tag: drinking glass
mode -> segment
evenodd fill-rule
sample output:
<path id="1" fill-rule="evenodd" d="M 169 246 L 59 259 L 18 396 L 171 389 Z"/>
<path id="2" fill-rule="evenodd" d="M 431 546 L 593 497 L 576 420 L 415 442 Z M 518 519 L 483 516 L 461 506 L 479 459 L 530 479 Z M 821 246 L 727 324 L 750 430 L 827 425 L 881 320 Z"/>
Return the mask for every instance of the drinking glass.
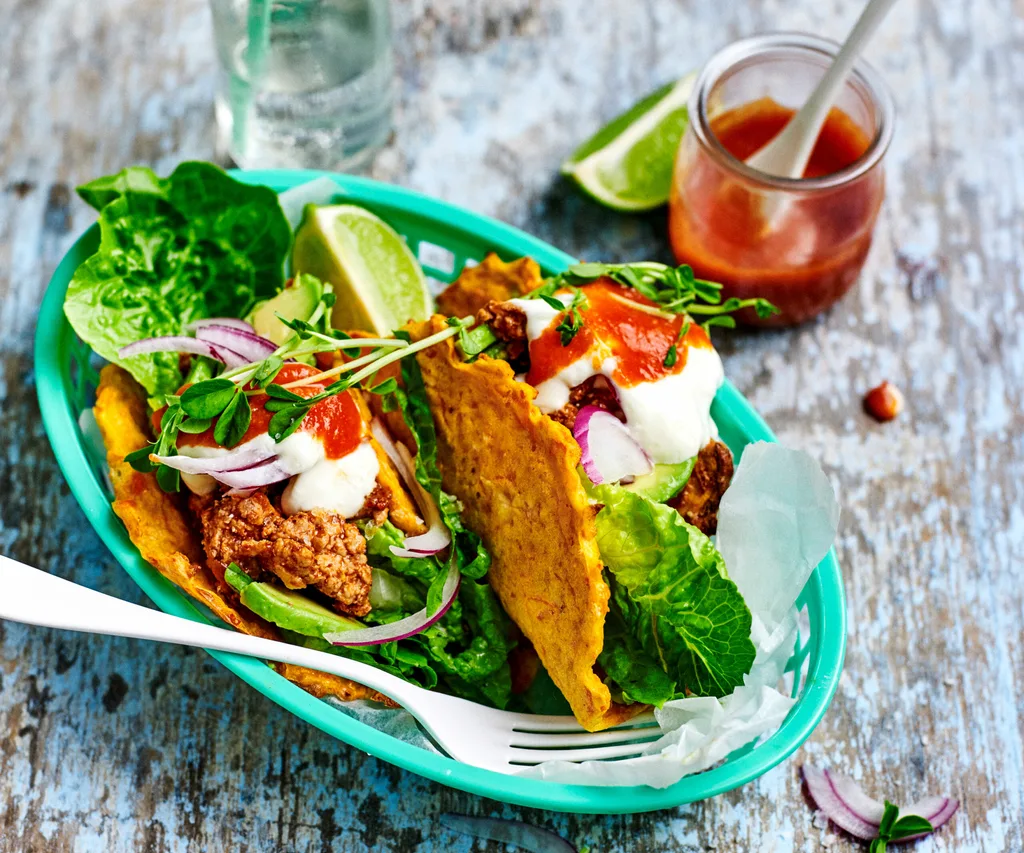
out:
<path id="1" fill-rule="evenodd" d="M 216 107 L 219 146 L 242 168 L 313 168 L 346 171 L 364 168 L 390 132 L 393 100 L 393 64 L 389 0 L 211 0 L 214 34 L 220 67 Z"/>

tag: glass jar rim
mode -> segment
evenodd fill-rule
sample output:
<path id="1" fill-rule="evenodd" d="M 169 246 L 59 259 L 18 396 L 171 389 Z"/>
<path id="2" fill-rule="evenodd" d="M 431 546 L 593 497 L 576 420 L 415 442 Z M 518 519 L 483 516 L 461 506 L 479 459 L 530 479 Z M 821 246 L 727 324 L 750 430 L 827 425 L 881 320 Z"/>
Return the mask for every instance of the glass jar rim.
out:
<path id="1" fill-rule="evenodd" d="M 735 158 L 719 141 L 710 128 L 707 112 L 709 95 L 725 74 L 739 63 L 768 54 L 783 54 L 824 57 L 830 63 L 840 49 L 840 44 L 830 39 L 799 32 L 780 32 L 751 37 L 731 43 L 711 57 L 700 72 L 689 100 L 688 108 L 693 131 L 700 144 L 724 167 L 762 188 L 802 193 L 839 188 L 861 177 L 878 164 L 888 148 L 892 137 L 895 109 L 892 94 L 879 72 L 863 59 L 858 59 L 846 82 L 856 81 L 867 92 L 876 111 L 877 128 L 868 148 L 856 161 L 834 173 L 813 178 L 791 178 L 771 175 L 754 168 Z"/>

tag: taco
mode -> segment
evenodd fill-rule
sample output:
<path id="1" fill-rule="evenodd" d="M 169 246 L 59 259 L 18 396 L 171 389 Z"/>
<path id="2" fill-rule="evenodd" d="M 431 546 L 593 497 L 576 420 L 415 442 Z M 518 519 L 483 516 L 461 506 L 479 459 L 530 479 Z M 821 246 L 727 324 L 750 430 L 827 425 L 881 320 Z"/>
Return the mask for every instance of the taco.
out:
<path id="1" fill-rule="evenodd" d="M 492 556 L 491 583 L 506 610 L 527 638 L 582 725 L 596 731 L 624 721 L 649 706 L 690 695 L 724 696 L 741 683 L 754 660 L 750 613 L 712 542 L 719 502 L 733 475 L 732 455 L 719 438 L 710 407 L 723 378 L 722 364 L 707 335 L 708 326 L 731 324 L 727 312 L 750 305 L 766 313 L 771 307 L 760 301 L 719 303 L 717 286 L 695 280 L 688 269 L 649 264 L 626 266 L 579 264 L 552 280 L 524 279 L 521 266 L 501 284 L 492 280 L 506 268 L 494 258 L 484 261 L 490 278 L 487 289 L 478 287 L 479 271 L 465 273 L 438 300 L 466 312 L 460 336 L 419 352 L 417 358 L 436 423 L 443 486 L 463 502 L 467 524 L 481 533 Z M 454 321 L 439 316 L 410 328 L 413 340 L 426 339 Z M 483 298 L 494 291 L 510 294 L 501 300 Z"/>
<path id="2" fill-rule="evenodd" d="M 144 391 L 123 368 L 111 365 L 103 369 L 94 412 L 106 445 L 115 499 L 113 506 L 142 555 L 166 577 L 238 630 L 334 652 L 369 663 L 427 688 L 437 687 L 503 708 L 512 695 L 508 655 L 514 644 L 511 628 L 485 578 L 490 558 L 475 536 L 461 526 L 457 508 L 449 504 L 425 525 L 430 509 L 446 502 L 432 468 L 433 426 L 408 417 L 410 392 L 390 415 L 405 424 L 407 444 L 399 444 L 379 421 L 372 423 L 363 392 L 354 387 L 331 393 L 332 370 L 348 370 L 348 362 L 339 357 L 333 365 L 277 364 L 272 381 L 215 379 L 186 384 L 150 416 Z M 347 700 L 373 695 L 358 684 L 292 667 L 280 671 L 313 693 Z M 244 425 L 219 426 L 233 414 L 225 400 L 244 397 L 249 411 Z M 451 588 L 458 588 L 457 598 L 447 600 Z M 256 364 L 238 370 L 254 373 Z"/>
<path id="3" fill-rule="evenodd" d="M 441 490 L 433 428 L 411 346 L 405 339 L 354 337 L 331 329 L 332 286 L 306 274 L 284 281 L 284 264 L 292 232 L 273 190 L 241 183 L 208 163 L 184 163 L 165 179 L 137 166 L 78 188 L 81 197 L 99 210 L 99 250 L 76 270 L 65 300 L 65 313 L 77 334 L 110 363 L 101 372 L 94 412 L 105 443 L 116 512 L 143 557 L 172 582 L 236 630 L 328 651 L 373 665 L 426 688 L 437 688 L 501 708 L 511 699 L 510 655 L 517 634 L 486 580 L 490 557 L 475 534 L 463 526 L 456 502 Z M 315 695 L 351 699 L 375 695 L 363 686 L 296 667 L 277 665 L 280 672 Z M 386 401 L 393 432 L 371 418 L 368 397 Z"/>

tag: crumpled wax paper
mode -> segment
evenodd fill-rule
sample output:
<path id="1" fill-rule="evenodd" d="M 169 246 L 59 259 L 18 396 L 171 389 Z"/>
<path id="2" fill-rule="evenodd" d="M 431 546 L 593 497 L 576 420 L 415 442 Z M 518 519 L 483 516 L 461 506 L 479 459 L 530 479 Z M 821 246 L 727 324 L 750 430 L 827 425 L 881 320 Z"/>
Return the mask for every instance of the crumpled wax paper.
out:
<path id="1" fill-rule="evenodd" d="M 834 543 L 840 510 L 828 479 L 815 461 L 805 453 L 763 441 L 746 447 L 719 511 L 717 542 L 731 577 L 742 592 L 753 617 L 751 637 L 756 649 L 756 659 L 742 686 L 724 698 L 695 697 L 672 701 L 654 713 L 664 734 L 637 758 L 608 762 L 579 762 L 553 761 L 520 770 L 517 775 L 569 784 L 667 787 L 687 775 L 710 768 L 737 749 L 769 734 L 781 725 L 795 701 L 777 688 L 797 639 L 796 600 L 812 572 Z M 384 709 L 372 703 L 335 704 L 347 714 L 410 743 L 438 752 L 405 710 Z"/>

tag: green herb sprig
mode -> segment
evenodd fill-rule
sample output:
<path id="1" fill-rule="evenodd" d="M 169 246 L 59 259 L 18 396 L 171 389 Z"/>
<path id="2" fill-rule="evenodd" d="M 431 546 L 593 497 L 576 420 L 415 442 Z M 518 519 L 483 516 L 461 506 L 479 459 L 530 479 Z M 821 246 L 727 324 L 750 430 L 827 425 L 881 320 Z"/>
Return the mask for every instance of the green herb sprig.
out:
<path id="1" fill-rule="evenodd" d="M 692 325 L 690 321 L 686 321 L 683 325 L 678 335 L 675 340 L 670 346 L 663 361 L 663 365 L 667 368 L 671 368 L 675 366 L 678 360 L 678 356 L 677 345 L 679 341 L 684 340 Z"/>
<path id="2" fill-rule="evenodd" d="M 759 317 L 764 318 L 779 312 L 768 300 L 759 298 L 741 299 L 734 297 L 722 301 L 721 284 L 696 278 L 690 266 L 684 264 L 675 268 L 652 262 L 630 264 L 580 263 L 547 280 L 543 286 L 529 294 L 524 298 L 540 298 L 551 297 L 559 290 L 566 287 L 579 287 L 605 277 L 635 290 L 648 298 L 666 312 L 679 314 L 686 313 L 695 317 L 708 317 L 700 325 L 706 330 L 716 326 L 734 329 L 736 322 L 729 314 L 745 308 L 753 308 Z"/>
<path id="3" fill-rule="evenodd" d="M 567 304 L 547 293 L 541 293 L 537 296 L 558 312 L 564 312 L 561 322 L 554 329 L 559 332 L 561 344 L 564 347 L 569 345 L 583 325 L 583 319 L 581 311 L 586 309 L 589 304 L 582 290 L 577 287 L 572 287 L 572 300 Z"/>

